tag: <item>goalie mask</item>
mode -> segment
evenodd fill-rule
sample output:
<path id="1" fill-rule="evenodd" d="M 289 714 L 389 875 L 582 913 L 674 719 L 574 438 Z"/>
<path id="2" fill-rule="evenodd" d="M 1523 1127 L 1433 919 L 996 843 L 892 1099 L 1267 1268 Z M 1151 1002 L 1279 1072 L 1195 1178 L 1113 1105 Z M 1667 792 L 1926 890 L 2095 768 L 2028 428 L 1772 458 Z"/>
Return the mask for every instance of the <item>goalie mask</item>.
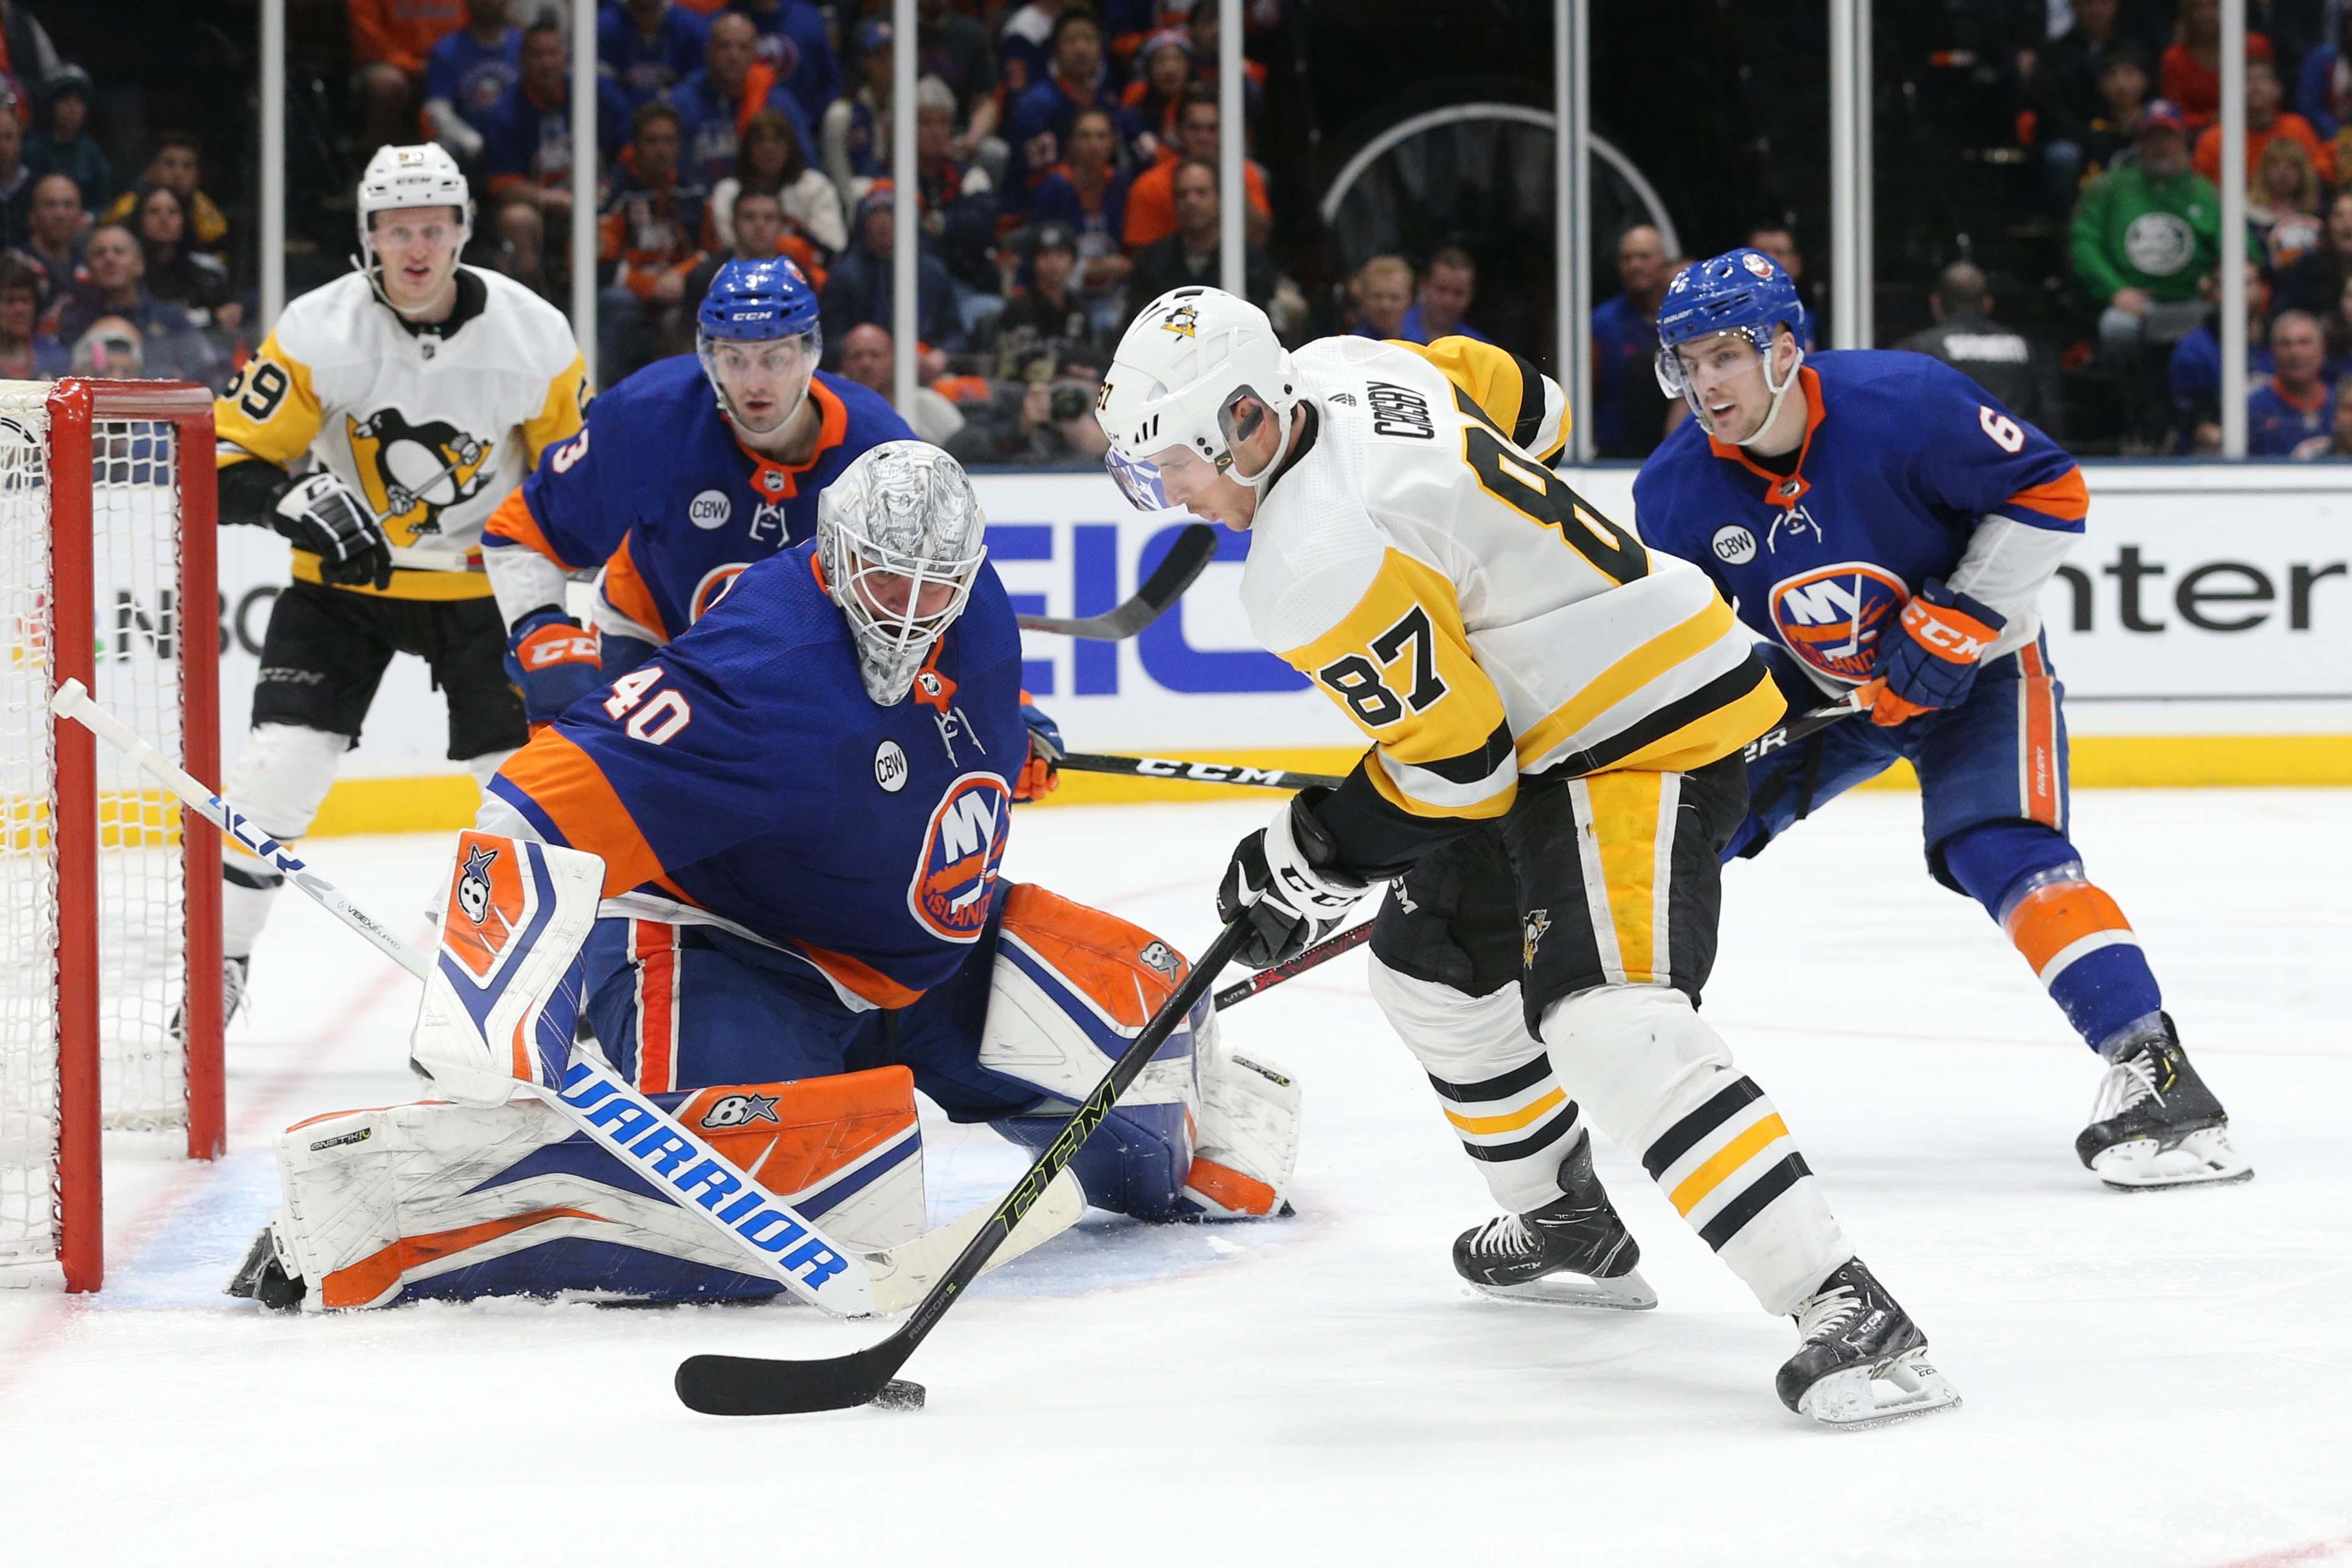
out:
<path id="1" fill-rule="evenodd" d="M 370 161 L 358 187 L 355 217 L 360 250 L 352 264 L 368 277 L 378 300 L 404 318 L 414 319 L 440 302 L 471 233 L 474 207 L 467 183 L 448 152 L 436 143 L 381 147 Z M 425 298 L 409 306 L 397 305 L 387 291 L 383 256 L 379 253 L 376 218 L 381 213 L 447 207 L 452 213 L 450 239 L 444 260 L 436 257 L 432 279 L 423 285 Z"/>
<path id="2" fill-rule="evenodd" d="M 1265 313 L 1245 300 L 1213 287 L 1190 287 L 1165 293 L 1141 310 L 1122 337 L 1097 402 L 1096 415 L 1109 442 L 1105 465 L 1132 505 L 1147 512 L 1180 506 L 1207 480 L 1223 474 L 1254 489 L 1272 476 L 1287 446 L 1298 384 L 1291 361 Z M 1242 472 L 1232 451 L 1236 441 L 1254 435 L 1264 414 L 1238 406 L 1252 398 L 1272 411 L 1276 423 L 1276 456 L 1255 473 Z"/>
<path id="3" fill-rule="evenodd" d="M 904 699 L 934 646 L 963 610 L 984 556 L 984 517 L 970 480 L 958 462 L 941 449 L 918 441 L 901 440 L 877 445 L 858 457 L 820 494 L 816 531 L 818 558 L 827 591 L 846 618 L 856 646 L 863 685 L 874 703 L 887 707 Z"/>

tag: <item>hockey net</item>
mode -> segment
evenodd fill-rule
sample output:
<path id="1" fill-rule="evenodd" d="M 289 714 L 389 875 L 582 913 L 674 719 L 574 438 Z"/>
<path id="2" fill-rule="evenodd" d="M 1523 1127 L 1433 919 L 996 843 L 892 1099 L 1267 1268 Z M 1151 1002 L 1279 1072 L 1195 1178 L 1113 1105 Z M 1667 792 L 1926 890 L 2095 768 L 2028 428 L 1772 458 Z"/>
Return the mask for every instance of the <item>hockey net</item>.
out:
<path id="1" fill-rule="evenodd" d="M 217 782 L 218 737 L 211 398 L 201 386 L 74 381 L 51 384 L 0 382 L 0 1284 L 24 1284 L 61 1268 L 68 1290 L 96 1290 L 103 1278 L 101 1130 L 209 1159 L 223 1146 L 217 832 L 78 725 L 52 718 L 47 699 L 66 679 L 78 679 L 143 738 L 200 779 Z"/>

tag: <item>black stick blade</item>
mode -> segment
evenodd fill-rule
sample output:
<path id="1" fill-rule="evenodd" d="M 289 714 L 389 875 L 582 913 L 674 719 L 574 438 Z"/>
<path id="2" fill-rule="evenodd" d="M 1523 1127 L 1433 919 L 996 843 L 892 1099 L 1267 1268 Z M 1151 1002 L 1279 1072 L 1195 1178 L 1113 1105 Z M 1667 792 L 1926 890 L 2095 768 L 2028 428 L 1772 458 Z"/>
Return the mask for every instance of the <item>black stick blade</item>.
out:
<path id="1" fill-rule="evenodd" d="M 1119 641 L 1135 635 L 1175 601 L 1215 558 L 1220 545 L 1213 526 L 1196 522 L 1185 527 L 1159 565 L 1134 595 L 1103 614 L 1078 619 L 1024 614 L 1016 618 L 1021 628 L 1093 640 Z"/>
<path id="2" fill-rule="evenodd" d="M 698 1413 L 720 1416 L 787 1415 L 853 1408 L 872 1403 L 887 1387 L 906 1355 L 896 1336 L 848 1355 L 816 1361 L 784 1361 L 712 1354 L 693 1354 L 679 1364 L 675 1376 L 675 1390 L 682 1403 Z"/>

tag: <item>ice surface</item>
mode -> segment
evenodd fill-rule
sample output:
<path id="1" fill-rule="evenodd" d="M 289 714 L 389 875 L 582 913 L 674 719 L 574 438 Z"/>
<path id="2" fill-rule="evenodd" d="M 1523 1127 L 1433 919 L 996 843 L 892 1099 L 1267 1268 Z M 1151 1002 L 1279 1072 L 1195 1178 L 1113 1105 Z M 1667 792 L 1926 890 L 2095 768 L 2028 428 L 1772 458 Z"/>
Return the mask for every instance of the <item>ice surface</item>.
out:
<path id="1" fill-rule="evenodd" d="M 977 1288 L 910 1364 L 929 1409 L 727 1423 L 689 1416 L 669 1396 L 670 1370 L 686 1353 L 834 1354 L 877 1333 L 791 1307 L 625 1312 L 511 1302 L 283 1320 L 216 1294 L 276 1194 L 266 1134 L 307 1113 L 401 1098 L 410 981 L 290 894 L 256 965 L 253 1014 L 231 1031 L 232 1156 L 214 1169 L 125 1156 L 109 1168 L 110 1282 L 98 1299 L 0 1291 L 0 1563 L 690 1562 L 1364 1563 L 2222 1563 L 2352 1561 L 2352 1159 L 2349 794 L 2285 791 L 2102 792 L 2080 798 L 2079 842 L 2144 936 L 2184 1034 L 2260 1174 L 2237 1189 L 2128 1197 L 2099 1188 L 2071 1154 L 2097 1070 L 1983 915 L 1923 875 L 1914 798 L 1853 796 L 1728 878 L 1725 939 L 1706 1010 L 1790 1121 L 1862 1253 L 1923 1321 L 1965 1407 L 1860 1436 L 1813 1429 L 1780 1407 L 1770 1384 L 1794 1331 L 1761 1314 L 1622 1152 L 1600 1153 L 1663 1304 L 1649 1314 L 1557 1313 L 1470 1300 L 1447 1267 L 1449 1239 L 1488 1212 L 1482 1185 L 1346 958 L 1236 1009 L 1227 1028 L 1303 1082 L 1309 1120 L 1292 1223 L 1150 1228 L 1099 1216 Z M 1197 950 L 1223 855 L 1271 807 L 1257 801 L 1024 813 L 1007 872 L 1118 910 Z M 425 906 L 443 841 L 383 838 L 312 844 L 320 870 L 392 915 Z M 1025 1158 L 988 1134 L 937 1126 L 928 1154 L 935 1218 L 995 1195 Z"/>

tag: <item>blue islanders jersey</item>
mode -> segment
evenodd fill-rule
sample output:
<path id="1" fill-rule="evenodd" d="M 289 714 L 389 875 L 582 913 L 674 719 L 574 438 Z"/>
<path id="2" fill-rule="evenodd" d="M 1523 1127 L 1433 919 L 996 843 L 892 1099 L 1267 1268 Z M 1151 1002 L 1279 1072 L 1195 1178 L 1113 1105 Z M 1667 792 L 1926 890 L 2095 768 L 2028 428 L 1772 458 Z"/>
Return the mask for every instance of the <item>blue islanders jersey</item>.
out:
<path id="1" fill-rule="evenodd" d="M 1021 643 L 1008 597 L 992 568 L 983 563 L 968 602 L 905 699 L 885 709 L 866 696 L 846 619 L 825 593 L 812 542 L 752 565 L 706 617 L 605 692 L 583 699 L 506 763 L 489 788 L 545 838 L 604 858 L 606 911 L 693 923 L 698 918 L 807 958 L 850 1008 L 905 1006 L 954 972 L 988 924 L 1009 829 L 1012 780 L 1029 756 L 1020 702 Z"/>
<path id="2" fill-rule="evenodd" d="M 737 441 L 694 354 L 659 361 L 618 383 L 591 403 L 581 435 L 549 451 L 485 527 L 485 548 L 530 548 L 572 572 L 603 568 L 599 626 L 656 645 L 678 635 L 699 618 L 747 566 L 814 537 L 819 491 L 868 448 L 893 440 L 914 439 L 913 432 L 880 395 L 854 382 L 816 371 L 808 389 L 822 415 L 816 449 L 807 464 L 788 467 L 756 455 Z"/>
<path id="3" fill-rule="evenodd" d="M 1895 625 L 1905 602 L 1928 579 L 1950 579 L 1979 527 L 1997 521 L 2063 534 L 2083 532 L 2088 496 L 2076 463 L 2040 431 L 2020 420 L 1961 372 L 1923 354 L 1854 350 L 1809 355 L 1799 373 L 1811 407 L 1794 472 L 1782 477 L 1685 420 L 1648 459 L 1633 484 L 1637 530 L 1647 544 L 1700 564 L 1752 631 L 1788 648 L 1825 690 L 1860 684 L 1874 674 L 1880 635 Z M 2037 616 L 2012 614 L 1995 653 L 2032 642 L 2040 629 Z"/>

